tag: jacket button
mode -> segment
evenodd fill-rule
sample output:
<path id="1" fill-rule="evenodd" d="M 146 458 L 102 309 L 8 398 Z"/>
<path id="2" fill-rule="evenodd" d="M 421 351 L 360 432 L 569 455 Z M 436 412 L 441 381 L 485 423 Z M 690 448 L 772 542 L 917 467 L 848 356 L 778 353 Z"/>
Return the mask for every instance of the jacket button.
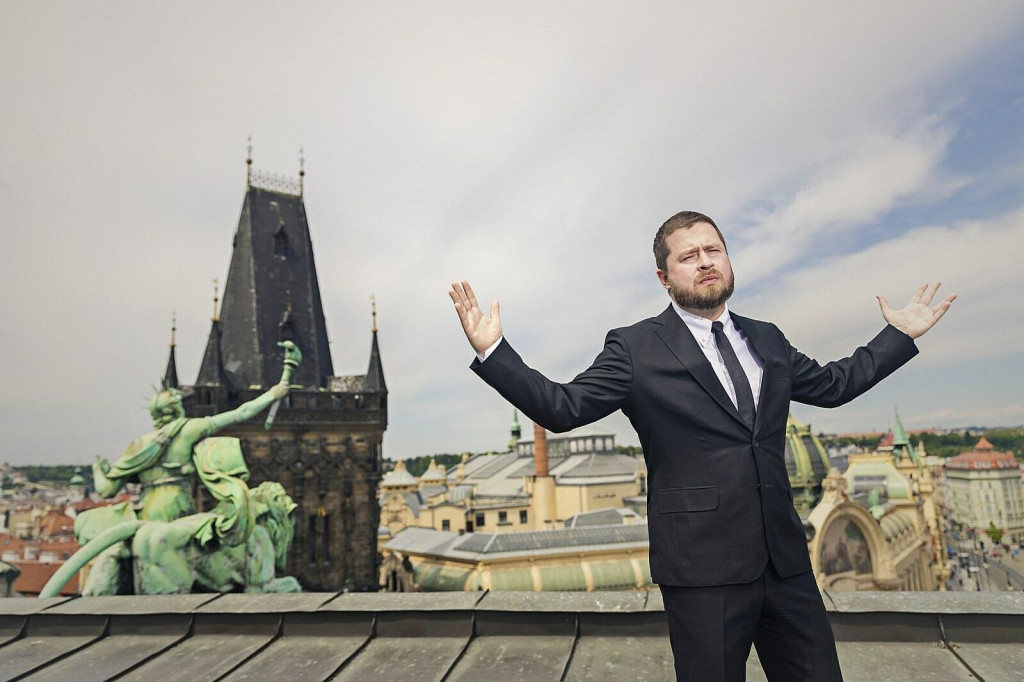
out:
<path id="1" fill-rule="evenodd" d="M 759 446 L 759 442 L 755 440 L 752 444 L 754 448 L 758 448 Z"/>

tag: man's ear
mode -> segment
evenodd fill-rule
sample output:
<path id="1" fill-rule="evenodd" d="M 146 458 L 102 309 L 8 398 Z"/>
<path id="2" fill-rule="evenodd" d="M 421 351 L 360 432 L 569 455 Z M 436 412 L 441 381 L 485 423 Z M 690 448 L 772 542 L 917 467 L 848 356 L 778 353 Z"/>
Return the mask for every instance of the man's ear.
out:
<path id="1" fill-rule="evenodd" d="M 670 285 L 666 273 L 660 269 L 656 269 L 656 274 L 660 283 L 665 289 L 669 289 Z"/>

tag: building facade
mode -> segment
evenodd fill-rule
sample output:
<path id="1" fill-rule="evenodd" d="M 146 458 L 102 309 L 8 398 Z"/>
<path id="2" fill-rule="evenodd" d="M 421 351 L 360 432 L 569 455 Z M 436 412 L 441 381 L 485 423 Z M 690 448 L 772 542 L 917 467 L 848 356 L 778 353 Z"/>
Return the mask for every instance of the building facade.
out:
<path id="1" fill-rule="evenodd" d="M 993 525 L 1003 531 L 1002 541 L 1006 543 L 1018 543 L 1024 541 L 1024 495 L 1022 491 L 1021 468 L 1016 459 L 1009 452 L 998 452 L 986 438 L 982 437 L 972 450 L 948 459 L 945 464 L 945 470 L 947 502 L 954 522 L 962 525 L 964 530 L 971 531 L 978 537 Z"/>

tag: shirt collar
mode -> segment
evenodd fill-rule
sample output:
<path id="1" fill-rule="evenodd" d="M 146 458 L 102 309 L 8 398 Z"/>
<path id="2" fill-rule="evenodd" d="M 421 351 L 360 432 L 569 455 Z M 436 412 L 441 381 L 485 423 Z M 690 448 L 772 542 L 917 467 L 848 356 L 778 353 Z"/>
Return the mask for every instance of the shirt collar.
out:
<path id="1" fill-rule="evenodd" d="M 712 320 L 693 314 L 681 308 L 674 299 L 671 302 L 672 307 L 686 325 L 697 342 L 703 347 L 707 347 L 711 341 L 712 335 Z M 732 320 L 727 305 L 720 317 L 716 321 L 721 321 L 726 332 L 731 330 L 733 326 Z"/>

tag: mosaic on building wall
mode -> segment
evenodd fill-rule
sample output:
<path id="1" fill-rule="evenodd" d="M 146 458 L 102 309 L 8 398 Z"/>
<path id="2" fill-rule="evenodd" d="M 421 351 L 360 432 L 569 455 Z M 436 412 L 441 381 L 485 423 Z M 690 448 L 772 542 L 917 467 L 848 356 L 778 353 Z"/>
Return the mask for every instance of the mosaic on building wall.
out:
<path id="1" fill-rule="evenodd" d="M 850 519 L 840 519 L 829 525 L 822 540 L 820 559 L 821 572 L 825 575 L 833 575 L 850 571 L 860 574 L 872 574 L 872 561 L 866 538 L 858 525 Z"/>

